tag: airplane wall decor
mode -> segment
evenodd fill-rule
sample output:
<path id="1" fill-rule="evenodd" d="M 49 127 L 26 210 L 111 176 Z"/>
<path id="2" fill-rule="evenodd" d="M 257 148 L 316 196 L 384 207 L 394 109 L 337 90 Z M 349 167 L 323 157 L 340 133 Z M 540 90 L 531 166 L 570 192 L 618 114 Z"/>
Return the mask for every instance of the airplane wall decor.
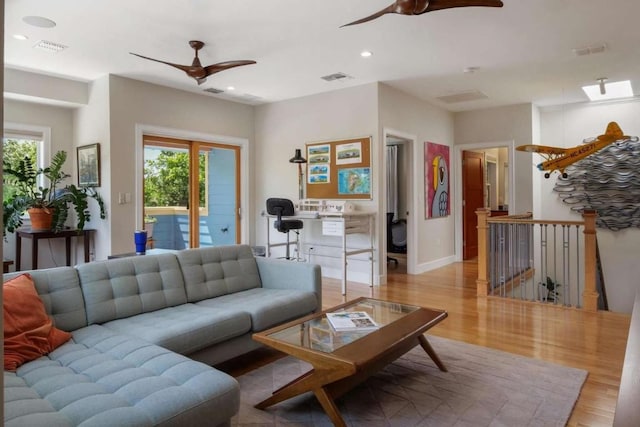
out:
<path id="1" fill-rule="evenodd" d="M 565 170 L 568 166 L 590 155 L 615 142 L 621 142 L 631 140 L 637 141 L 638 137 L 632 137 L 624 135 L 617 122 L 610 122 L 607 127 L 605 134 L 601 135 L 594 139 L 586 139 L 583 145 L 567 148 L 529 144 L 516 147 L 516 150 L 537 153 L 543 157 L 545 161 L 537 165 L 538 170 L 545 171 L 544 177 L 548 179 L 553 171 L 559 171 L 564 179 L 567 177 Z"/>

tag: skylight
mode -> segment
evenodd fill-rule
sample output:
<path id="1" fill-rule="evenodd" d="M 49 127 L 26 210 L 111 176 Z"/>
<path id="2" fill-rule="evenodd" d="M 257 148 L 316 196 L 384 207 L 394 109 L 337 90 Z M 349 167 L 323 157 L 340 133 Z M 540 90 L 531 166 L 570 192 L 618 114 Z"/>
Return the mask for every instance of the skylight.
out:
<path id="1" fill-rule="evenodd" d="M 605 91 L 604 95 L 601 90 L 601 85 L 599 84 L 587 86 L 583 86 L 582 88 L 591 101 L 598 101 L 632 97 L 634 96 L 631 84 L 629 80 L 614 82 L 608 83 L 604 83 Z"/>

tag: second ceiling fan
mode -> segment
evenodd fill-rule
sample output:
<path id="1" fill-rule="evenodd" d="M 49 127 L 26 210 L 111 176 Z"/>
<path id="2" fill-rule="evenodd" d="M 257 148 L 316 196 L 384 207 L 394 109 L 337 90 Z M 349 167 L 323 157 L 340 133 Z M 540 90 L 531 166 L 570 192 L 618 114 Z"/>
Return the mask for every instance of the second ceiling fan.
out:
<path id="1" fill-rule="evenodd" d="M 172 63 L 148 57 L 134 53 L 131 54 L 139 57 L 145 59 L 165 64 L 184 71 L 188 76 L 195 79 L 199 86 L 206 81 L 208 76 L 235 67 L 247 65 L 256 64 L 256 62 L 251 60 L 239 60 L 222 62 L 206 66 L 202 66 L 198 56 L 198 52 L 205 44 L 201 41 L 193 40 L 188 43 L 195 51 L 195 56 L 191 65 L 184 65 Z"/>
<path id="2" fill-rule="evenodd" d="M 410 0 L 396 0 L 393 4 L 371 15 L 344 25 L 342 27 L 364 23 L 378 18 L 386 14 L 419 15 L 429 12 L 445 9 L 463 7 L 471 7 L 475 6 L 486 7 L 503 7 L 502 0 Z"/>

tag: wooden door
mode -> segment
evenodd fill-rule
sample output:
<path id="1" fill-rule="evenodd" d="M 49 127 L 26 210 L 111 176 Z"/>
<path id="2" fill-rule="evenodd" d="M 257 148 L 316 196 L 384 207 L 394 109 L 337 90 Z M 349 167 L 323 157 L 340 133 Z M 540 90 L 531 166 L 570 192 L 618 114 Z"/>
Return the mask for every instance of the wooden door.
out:
<path id="1" fill-rule="evenodd" d="M 478 253 L 477 222 L 476 210 L 484 206 L 484 153 L 480 153 L 467 151 L 463 151 L 462 179 L 463 193 L 462 191 L 463 203 L 463 259 L 465 260 L 477 257 Z"/>

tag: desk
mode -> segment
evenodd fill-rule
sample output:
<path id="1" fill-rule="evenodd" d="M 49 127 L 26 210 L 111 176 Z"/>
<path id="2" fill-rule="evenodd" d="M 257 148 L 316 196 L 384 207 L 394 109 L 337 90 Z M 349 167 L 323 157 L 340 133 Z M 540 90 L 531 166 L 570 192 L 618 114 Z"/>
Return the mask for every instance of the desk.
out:
<path id="1" fill-rule="evenodd" d="M 21 254 L 22 238 L 27 238 L 33 241 L 31 254 L 32 264 L 32 269 L 37 269 L 38 261 L 38 241 L 41 239 L 65 238 L 65 243 L 66 265 L 71 266 L 71 259 L 70 255 L 71 251 L 70 245 L 72 237 L 84 237 L 84 262 L 90 262 L 90 239 L 91 235 L 95 230 L 91 229 L 79 230 L 63 230 L 59 232 L 47 231 L 36 231 L 29 229 L 19 229 L 15 231 L 16 237 L 16 271 L 21 270 Z"/>
<path id="2" fill-rule="evenodd" d="M 374 219 L 375 213 L 371 212 L 356 212 L 344 213 L 317 212 L 312 214 L 308 212 L 291 217 L 286 217 L 289 219 L 299 219 L 305 221 L 322 221 L 322 234 L 326 236 L 332 236 L 341 237 L 342 243 L 341 247 L 342 269 L 342 295 L 346 295 L 347 271 L 348 257 L 351 256 L 364 253 L 369 253 L 370 267 L 370 287 L 372 287 L 374 282 L 374 264 L 373 260 L 374 244 Z M 347 245 L 347 236 L 353 234 L 365 234 L 369 236 L 369 247 L 354 249 L 349 249 Z M 272 244 L 270 240 L 270 220 L 276 217 L 263 213 L 267 221 L 267 241 L 266 256 L 271 257 L 271 248 L 273 247 L 286 245 L 288 243 L 276 243 Z M 297 244 L 297 242 L 291 242 L 288 244 Z"/>

